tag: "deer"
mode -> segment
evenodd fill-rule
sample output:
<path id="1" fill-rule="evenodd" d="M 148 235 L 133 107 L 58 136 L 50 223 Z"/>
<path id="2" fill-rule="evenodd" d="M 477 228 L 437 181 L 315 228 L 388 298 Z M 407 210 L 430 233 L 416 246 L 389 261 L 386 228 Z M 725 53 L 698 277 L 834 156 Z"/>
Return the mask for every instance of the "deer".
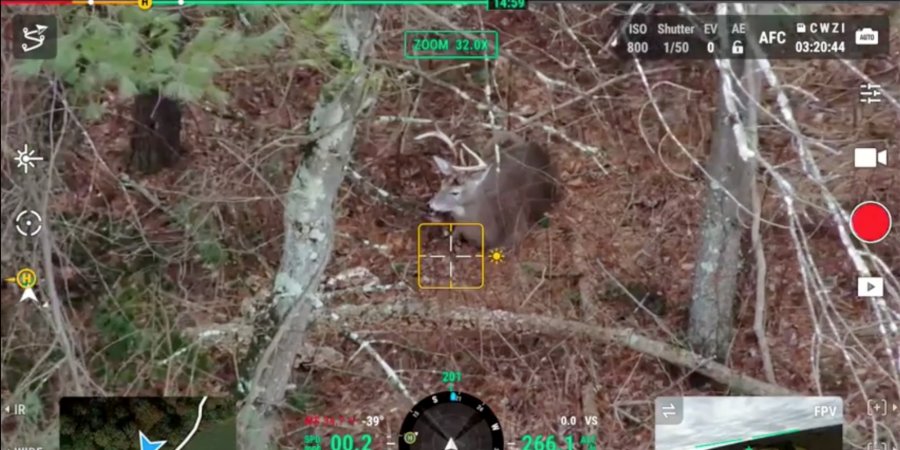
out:
<path id="1" fill-rule="evenodd" d="M 438 156 L 432 156 L 436 167 L 442 178 L 440 190 L 429 200 L 429 206 L 433 211 L 449 214 L 456 222 L 481 223 L 484 228 L 484 248 L 513 247 L 548 213 L 559 198 L 558 185 L 555 176 L 555 169 L 549 154 L 544 147 L 506 132 L 496 134 L 487 147 L 499 155 L 499 164 L 495 156 L 490 164 L 473 151 L 464 147 L 478 162 L 473 166 L 457 166 Z M 481 245 L 481 229 L 471 226 L 453 227 L 454 240 L 460 238 L 470 244 Z"/>

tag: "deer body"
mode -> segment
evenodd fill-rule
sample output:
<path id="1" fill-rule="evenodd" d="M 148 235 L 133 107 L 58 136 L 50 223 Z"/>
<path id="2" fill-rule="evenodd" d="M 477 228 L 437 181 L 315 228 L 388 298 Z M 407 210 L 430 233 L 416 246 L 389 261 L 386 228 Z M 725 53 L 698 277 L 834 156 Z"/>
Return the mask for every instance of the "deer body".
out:
<path id="1" fill-rule="evenodd" d="M 504 136 L 506 147 L 501 143 L 499 170 L 493 152 L 494 146 L 490 145 L 490 163 L 474 168 L 460 168 L 439 157 L 434 157 L 437 167 L 443 178 L 440 191 L 429 201 L 429 206 L 436 211 L 449 213 L 456 222 L 475 222 L 484 225 L 484 246 L 491 248 L 514 245 L 550 210 L 557 197 L 557 187 L 553 165 L 548 153 L 539 145 Z M 480 229 L 468 226 L 454 228 L 454 235 L 476 245 L 480 243 Z"/>

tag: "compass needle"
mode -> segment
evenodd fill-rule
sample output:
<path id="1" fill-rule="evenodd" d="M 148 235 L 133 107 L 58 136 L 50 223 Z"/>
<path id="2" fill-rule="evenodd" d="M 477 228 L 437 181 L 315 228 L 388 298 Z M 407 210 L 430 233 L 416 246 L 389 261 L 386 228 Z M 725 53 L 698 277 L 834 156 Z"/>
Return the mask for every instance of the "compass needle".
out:
<path id="1" fill-rule="evenodd" d="M 450 438 L 447 443 L 447 444 L 444 448 L 444 450 L 458 450 L 458 449 L 453 438 Z"/>

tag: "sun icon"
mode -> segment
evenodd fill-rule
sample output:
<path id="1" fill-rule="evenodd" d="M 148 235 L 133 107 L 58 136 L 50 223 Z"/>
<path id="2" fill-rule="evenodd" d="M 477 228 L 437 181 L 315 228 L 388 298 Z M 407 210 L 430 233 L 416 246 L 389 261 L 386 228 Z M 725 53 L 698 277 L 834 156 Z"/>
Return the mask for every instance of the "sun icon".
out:
<path id="1" fill-rule="evenodd" d="M 494 249 L 489 252 L 489 260 L 493 263 L 498 263 L 503 262 L 504 258 L 504 255 L 501 249 Z"/>

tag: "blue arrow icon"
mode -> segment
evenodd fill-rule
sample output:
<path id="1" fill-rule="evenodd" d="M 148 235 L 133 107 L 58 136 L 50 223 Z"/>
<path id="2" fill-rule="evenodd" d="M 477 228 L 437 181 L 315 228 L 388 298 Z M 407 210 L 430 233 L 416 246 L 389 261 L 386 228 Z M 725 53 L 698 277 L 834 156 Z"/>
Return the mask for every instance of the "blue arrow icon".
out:
<path id="1" fill-rule="evenodd" d="M 167 441 L 164 440 L 160 441 L 155 441 L 151 442 L 142 431 L 139 431 L 140 443 L 140 450 L 157 450 L 161 448 Z"/>

